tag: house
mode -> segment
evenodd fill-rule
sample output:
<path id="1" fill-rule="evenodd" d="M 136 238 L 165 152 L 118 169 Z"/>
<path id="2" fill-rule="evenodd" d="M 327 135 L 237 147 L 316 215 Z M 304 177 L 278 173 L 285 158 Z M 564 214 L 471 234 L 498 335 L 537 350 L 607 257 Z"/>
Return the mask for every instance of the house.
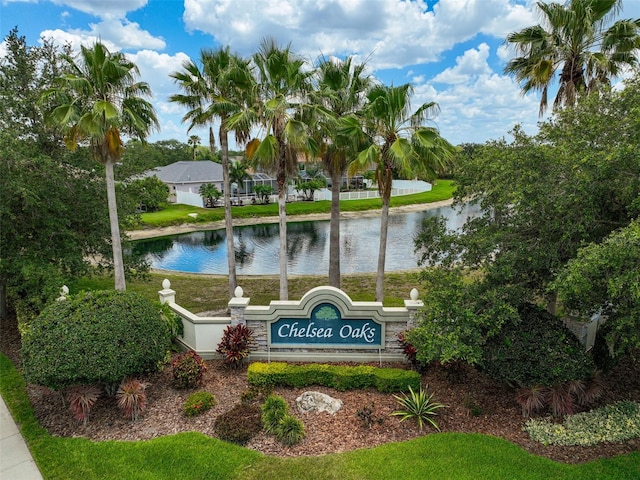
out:
<path id="1" fill-rule="evenodd" d="M 162 167 L 158 167 L 145 173 L 145 176 L 156 176 L 169 187 L 169 202 L 178 203 L 201 207 L 205 204 L 199 193 L 200 185 L 208 183 L 214 184 L 223 193 L 223 174 L 221 165 L 212 161 L 206 161 L 179 161 Z"/>

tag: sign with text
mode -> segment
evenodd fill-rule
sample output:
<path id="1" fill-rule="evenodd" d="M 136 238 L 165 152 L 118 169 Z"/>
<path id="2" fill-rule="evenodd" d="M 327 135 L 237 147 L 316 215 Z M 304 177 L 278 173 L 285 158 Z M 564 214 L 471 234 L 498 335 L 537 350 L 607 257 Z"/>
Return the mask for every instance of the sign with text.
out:
<path id="1" fill-rule="evenodd" d="M 351 319 L 343 320 L 339 311 L 334 305 L 323 303 L 315 307 L 310 318 L 282 318 L 270 324 L 270 340 L 272 345 L 277 346 L 293 345 L 297 346 L 304 345 L 318 348 L 336 346 L 372 348 L 382 348 L 382 325 L 371 319 Z"/>

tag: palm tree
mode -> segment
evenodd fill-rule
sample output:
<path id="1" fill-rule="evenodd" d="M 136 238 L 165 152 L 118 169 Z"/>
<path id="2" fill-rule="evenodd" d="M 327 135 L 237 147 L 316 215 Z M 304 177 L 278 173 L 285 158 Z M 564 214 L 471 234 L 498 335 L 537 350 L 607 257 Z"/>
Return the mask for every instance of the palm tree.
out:
<path id="1" fill-rule="evenodd" d="M 353 64 L 351 56 L 344 60 L 321 58 L 317 68 L 318 83 L 315 97 L 315 101 L 324 107 L 331 115 L 319 115 L 318 127 L 321 161 L 331 180 L 331 200 L 329 263 L 328 281 L 330 286 L 341 288 L 340 245 L 340 193 L 341 181 L 349 165 L 355 158 L 357 146 L 353 136 L 345 135 L 337 128 L 337 123 L 343 116 L 355 113 L 361 109 L 366 99 L 366 93 L 372 86 L 372 80 L 364 74 L 365 64 Z"/>
<path id="2" fill-rule="evenodd" d="M 121 52 L 112 53 L 99 41 L 91 47 L 81 47 L 79 62 L 69 56 L 63 56 L 69 67 L 69 72 L 57 79 L 55 87 L 43 93 L 41 99 L 43 103 L 51 101 L 52 108 L 47 114 L 48 119 L 63 129 L 67 146 L 73 150 L 80 142 L 88 142 L 93 158 L 105 166 L 108 208 L 110 221 L 116 291 L 126 289 L 120 232 L 115 191 L 114 166 L 122 157 L 124 147 L 121 134 L 144 140 L 153 129 L 160 127 L 152 104 L 143 98 L 152 94 L 147 83 L 138 81 L 139 71 L 136 65 L 128 60 Z"/>
<path id="3" fill-rule="evenodd" d="M 411 113 L 410 100 L 413 90 L 409 83 L 398 87 L 390 86 L 374 86 L 367 95 L 368 103 L 365 107 L 362 119 L 353 115 L 345 118 L 341 130 L 346 133 L 358 136 L 364 132 L 369 142 L 368 146 L 359 153 L 350 168 L 354 170 L 364 169 L 375 166 L 377 184 L 382 203 L 380 239 L 376 284 L 376 301 L 382 301 L 384 294 L 384 276 L 389 208 L 393 176 L 397 172 L 407 178 L 415 177 L 430 180 L 434 179 L 437 172 L 452 162 L 456 151 L 455 147 L 441 137 L 437 129 L 423 125 L 438 108 L 437 104 L 433 102 L 422 104 L 415 113 Z"/>
<path id="4" fill-rule="evenodd" d="M 231 183 L 234 183 L 238 185 L 238 188 L 240 188 L 245 180 L 251 180 L 251 177 L 247 171 L 247 166 L 243 161 L 229 163 L 229 174 Z"/>
<path id="5" fill-rule="evenodd" d="M 506 64 L 504 71 L 514 76 L 521 85 L 521 89 L 524 94 L 532 90 L 541 92 L 540 115 L 547 109 L 549 87 L 554 81 L 559 70 L 558 89 L 553 106 L 574 105 L 580 92 L 588 93 L 610 83 L 610 79 L 619 75 L 625 68 L 634 66 L 638 63 L 637 50 L 640 46 L 640 19 L 630 20 L 620 20 L 607 27 L 611 20 L 622 8 L 622 0 L 572 0 L 562 3 L 550 3 L 538 2 L 537 7 L 542 13 L 544 25 L 535 25 L 507 35 L 505 42 L 513 47 L 518 55 Z"/>
<path id="6" fill-rule="evenodd" d="M 193 159 L 195 162 L 196 158 L 197 148 L 200 144 L 201 142 L 201 138 L 197 135 L 190 135 L 188 141 L 188 145 L 192 146 L 193 155 Z"/>
<path id="7" fill-rule="evenodd" d="M 200 185 L 199 190 L 199 195 L 205 199 L 206 199 L 206 205 L 214 206 L 221 195 L 221 193 L 218 189 L 215 184 L 209 183 L 205 183 Z"/>
<path id="8" fill-rule="evenodd" d="M 209 126 L 210 146 L 212 153 L 215 149 L 215 139 L 212 126 L 213 121 L 218 119 L 220 123 L 218 134 L 221 148 L 221 157 L 223 173 L 223 185 L 226 235 L 228 254 L 229 284 L 229 293 L 231 298 L 237 286 L 233 224 L 231 209 L 231 193 L 229 171 L 228 131 L 234 130 L 238 143 L 245 143 L 249 134 L 249 124 L 238 122 L 231 128 L 229 124 L 230 116 L 241 109 L 254 88 L 253 77 L 249 68 L 248 62 L 230 53 L 229 47 L 215 51 L 207 49 L 202 50 L 200 58 L 201 68 L 192 61 L 185 61 L 182 66 L 183 70 L 170 74 L 184 93 L 171 96 L 170 101 L 178 103 L 190 109 L 183 117 L 183 121 L 190 121 L 190 129 L 197 126 Z"/>
<path id="9" fill-rule="evenodd" d="M 280 269 L 280 300 L 288 300 L 288 295 L 286 238 L 287 233 L 286 216 L 286 198 L 288 177 L 297 171 L 297 155 L 302 152 L 315 151 L 308 127 L 302 119 L 302 110 L 308 105 L 304 103 L 311 87 L 309 79 L 311 72 L 304 69 L 305 61 L 294 54 L 289 45 L 283 48 L 279 47 L 273 39 L 264 39 L 261 44 L 259 51 L 252 56 L 257 70 L 258 92 L 255 103 L 232 118 L 231 124 L 261 124 L 267 133 L 262 140 L 254 139 L 246 147 L 248 158 L 267 170 L 275 173 L 278 191 L 280 239 L 279 257 Z"/>

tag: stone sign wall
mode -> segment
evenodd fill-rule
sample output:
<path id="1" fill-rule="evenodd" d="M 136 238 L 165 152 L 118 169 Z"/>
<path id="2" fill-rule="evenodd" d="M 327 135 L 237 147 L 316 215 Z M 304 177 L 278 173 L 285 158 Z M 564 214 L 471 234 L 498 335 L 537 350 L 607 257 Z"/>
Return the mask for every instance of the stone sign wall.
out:
<path id="1" fill-rule="evenodd" d="M 299 301 L 273 301 L 267 306 L 252 305 L 240 287 L 236 288 L 235 297 L 228 302 L 230 317 L 202 317 L 189 312 L 175 303 L 175 291 L 171 290 L 169 282 L 165 280 L 159 294 L 162 303 L 168 303 L 171 309 L 181 317 L 185 328 L 183 337 L 177 339 L 183 348 L 192 349 L 205 358 L 216 358 L 215 350 L 226 326 L 243 323 L 253 330 L 255 343 L 251 351 L 250 360 L 307 361 L 329 362 L 346 361 L 360 362 L 369 361 L 401 361 L 405 359 L 396 335 L 412 326 L 415 313 L 422 305 L 415 288 L 403 307 L 383 307 L 382 302 L 355 302 L 342 290 L 330 286 L 317 287 L 309 291 Z"/>

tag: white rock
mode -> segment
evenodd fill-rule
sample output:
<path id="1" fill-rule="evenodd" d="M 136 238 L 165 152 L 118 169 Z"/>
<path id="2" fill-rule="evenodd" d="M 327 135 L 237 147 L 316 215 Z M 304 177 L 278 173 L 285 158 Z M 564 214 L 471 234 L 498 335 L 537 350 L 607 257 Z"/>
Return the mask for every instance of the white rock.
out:
<path id="1" fill-rule="evenodd" d="M 297 397 L 296 402 L 299 410 L 304 413 L 313 412 L 326 412 L 332 415 L 342 408 L 343 403 L 341 399 L 336 399 L 324 393 L 313 391 L 308 391 Z"/>

